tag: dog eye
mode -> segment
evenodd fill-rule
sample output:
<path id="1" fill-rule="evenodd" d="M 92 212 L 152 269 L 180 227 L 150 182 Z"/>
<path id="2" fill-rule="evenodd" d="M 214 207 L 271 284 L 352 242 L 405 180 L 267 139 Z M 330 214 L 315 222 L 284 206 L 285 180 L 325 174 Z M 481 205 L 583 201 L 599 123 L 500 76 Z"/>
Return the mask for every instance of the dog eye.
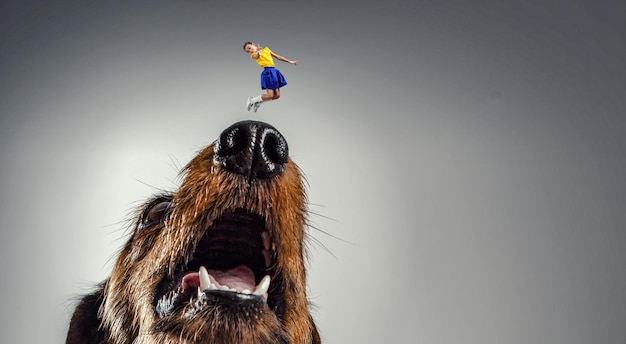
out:
<path id="1" fill-rule="evenodd" d="M 162 198 L 154 201 L 150 204 L 144 212 L 140 224 L 139 229 L 152 226 L 156 224 L 160 223 L 165 220 L 170 211 L 171 207 L 171 200 L 169 199 Z"/>

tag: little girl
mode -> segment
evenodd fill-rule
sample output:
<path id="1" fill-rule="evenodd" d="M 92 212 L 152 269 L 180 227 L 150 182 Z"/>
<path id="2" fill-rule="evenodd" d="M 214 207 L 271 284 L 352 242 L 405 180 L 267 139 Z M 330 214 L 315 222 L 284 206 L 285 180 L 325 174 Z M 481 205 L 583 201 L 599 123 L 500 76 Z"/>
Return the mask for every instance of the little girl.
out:
<path id="1" fill-rule="evenodd" d="M 250 54 L 251 58 L 256 60 L 259 66 L 263 68 L 260 76 L 261 88 L 267 92 L 255 97 L 249 97 L 247 101 L 247 108 L 248 112 L 253 106 L 255 113 L 263 101 L 274 100 L 278 99 L 280 96 L 280 88 L 288 84 L 279 70 L 275 68 L 274 58 L 290 64 L 297 65 L 298 61 L 296 60 L 293 61 L 274 53 L 267 47 L 262 47 L 252 42 L 246 42 L 242 48 L 245 52 Z"/>

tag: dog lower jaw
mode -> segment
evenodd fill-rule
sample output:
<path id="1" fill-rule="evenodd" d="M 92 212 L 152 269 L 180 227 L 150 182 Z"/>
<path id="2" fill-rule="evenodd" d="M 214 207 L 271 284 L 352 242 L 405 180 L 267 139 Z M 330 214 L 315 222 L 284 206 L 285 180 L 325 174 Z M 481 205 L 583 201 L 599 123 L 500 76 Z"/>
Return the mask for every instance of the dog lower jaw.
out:
<path id="1" fill-rule="evenodd" d="M 198 272 L 187 273 L 182 279 L 178 288 L 165 295 L 156 305 L 157 319 L 149 337 L 153 340 L 145 343 L 256 343 L 288 343 L 286 331 L 278 315 L 267 305 L 268 291 L 271 280 L 269 276 L 265 276 L 252 290 L 242 289 L 249 286 L 254 277 L 249 267 L 241 266 L 223 271 L 208 270 L 202 265 Z"/>
<path id="2" fill-rule="evenodd" d="M 214 295 L 223 296 L 228 300 L 256 301 L 267 304 L 268 294 L 271 279 L 268 274 L 254 287 L 254 275 L 249 267 L 242 265 L 231 269 L 223 270 L 211 270 L 211 274 L 203 265 L 198 272 L 192 272 L 185 274 L 178 288 L 164 295 L 155 305 L 155 311 L 158 317 L 163 318 L 169 316 L 182 307 L 184 308 L 185 318 L 190 318 L 207 306 L 207 295 Z"/>
<path id="3" fill-rule="evenodd" d="M 190 306 L 186 308 L 184 318 L 192 318 L 207 305 L 207 295 L 221 297 L 235 303 L 242 301 L 267 304 L 267 293 L 271 280 L 269 276 L 265 276 L 252 292 L 248 289 L 240 290 L 220 283 L 212 276 L 207 272 L 206 268 L 201 267 L 198 276 L 200 286 L 197 289 L 197 297 L 195 301 L 190 300 Z M 183 284 L 189 283 L 193 285 L 194 283 L 185 279 L 193 279 L 196 274 L 188 274 L 183 280 Z M 244 266 L 238 269 L 245 269 Z"/>
<path id="4" fill-rule="evenodd" d="M 282 323 L 275 313 L 271 310 L 261 296 L 253 295 L 247 295 L 226 291 L 217 290 L 207 291 L 203 292 L 195 302 L 184 309 L 169 316 L 157 319 L 149 335 L 145 339 L 145 343 L 169 343 L 174 344 L 201 343 L 224 344 L 228 343 L 255 344 L 288 344 L 287 334 Z M 138 338 L 138 343 L 144 343 Z"/>

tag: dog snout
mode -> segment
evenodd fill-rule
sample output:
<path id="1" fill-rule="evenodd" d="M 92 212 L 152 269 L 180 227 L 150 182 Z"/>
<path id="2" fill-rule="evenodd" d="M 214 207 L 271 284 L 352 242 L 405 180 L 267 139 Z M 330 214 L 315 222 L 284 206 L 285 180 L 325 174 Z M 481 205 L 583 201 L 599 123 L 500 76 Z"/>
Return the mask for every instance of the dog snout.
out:
<path id="1" fill-rule="evenodd" d="M 227 171 L 245 176 L 251 179 L 269 179 L 277 176 L 283 171 L 288 160 L 288 146 L 286 140 L 278 130 L 267 123 L 256 121 L 242 121 L 232 125 L 221 133 L 215 145 L 214 152 L 215 162 L 222 165 Z"/>

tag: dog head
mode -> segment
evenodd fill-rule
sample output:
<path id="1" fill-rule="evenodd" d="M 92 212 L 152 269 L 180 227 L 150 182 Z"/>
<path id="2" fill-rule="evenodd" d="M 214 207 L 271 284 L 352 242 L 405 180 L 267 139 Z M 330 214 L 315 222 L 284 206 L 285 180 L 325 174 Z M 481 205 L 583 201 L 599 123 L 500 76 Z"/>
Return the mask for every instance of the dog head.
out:
<path id="1" fill-rule="evenodd" d="M 309 312 L 306 293 L 305 252 L 306 199 L 302 176 L 298 167 L 289 159 L 287 142 L 276 129 L 262 122 L 244 121 L 235 124 L 223 131 L 217 141 L 197 154 L 182 171 L 182 183 L 176 192 L 159 195 L 148 201 L 138 212 L 132 235 L 121 251 L 110 276 L 96 292 L 82 299 L 73 316 L 68 334 L 67 343 L 186 343 L 321 343 Z"/>

